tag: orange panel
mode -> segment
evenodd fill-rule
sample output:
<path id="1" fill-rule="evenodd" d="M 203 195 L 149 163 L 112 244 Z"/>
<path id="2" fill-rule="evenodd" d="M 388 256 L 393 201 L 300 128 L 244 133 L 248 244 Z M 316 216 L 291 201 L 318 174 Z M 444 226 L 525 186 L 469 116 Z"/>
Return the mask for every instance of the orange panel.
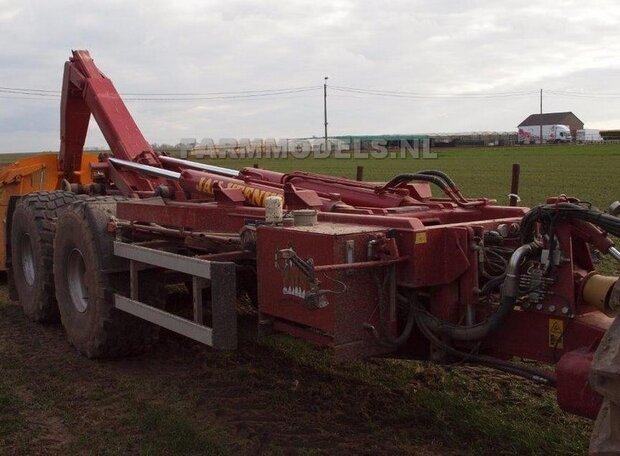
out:
<path id="1" fill-rule="evenodd" d="M 1 241 L 0 250 L 0 271 L 5 270 L 6 254 L 5 250 L 6 240 L 6 213 L 10 197 L 16 195 L 24 195 L 31 192 L 40 191 L 52 191 L 59 188 L 62 177 L 58 168 L 58 156 L 55 152 L 27 157 L 8 165 L 0 169 L 0 237 Z M 82 165 L 79 174 L 79 183 L 86 184 L 91 182 L 90 164 L 97 161 L 97 155 L 84 153 L 82 159 Z"/>

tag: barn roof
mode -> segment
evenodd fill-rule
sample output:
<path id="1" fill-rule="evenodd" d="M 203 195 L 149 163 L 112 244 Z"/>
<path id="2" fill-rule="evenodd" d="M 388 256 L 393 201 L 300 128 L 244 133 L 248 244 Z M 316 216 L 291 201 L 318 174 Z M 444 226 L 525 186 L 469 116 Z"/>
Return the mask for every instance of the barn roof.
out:
<path id="1" fill-rule="evenodd" d="M 540 125 L 565 124 L 569 120 L 575 120 L 583 124 L 583 123 L 574 113 L 570 112 L 557 112 L 553 113 L 533 114 L 529 116 L 523 121 L 519 125 L 519 127 L 524 126 Z"/>

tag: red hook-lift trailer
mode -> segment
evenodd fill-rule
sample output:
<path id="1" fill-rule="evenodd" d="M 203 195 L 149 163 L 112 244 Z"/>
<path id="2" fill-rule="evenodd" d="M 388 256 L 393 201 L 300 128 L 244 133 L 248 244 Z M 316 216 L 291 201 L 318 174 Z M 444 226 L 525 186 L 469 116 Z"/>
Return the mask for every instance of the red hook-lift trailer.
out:
<path id="1" fill-rule="evenodd" d="M 572 198 L 559 195 L 532 209 L 499 205 L 487 198 L 467 199 L 448 175 L 436 170 L 405 172 L 380 185 L 305 172 L 280 173 L 254 168 L 235 170 L 156 154 L 141 133 L 111 81 L 96 66 L 87 51 L 74 51 L 64 70 L 61 104 L 61 145 L 58 160 L 63 189 L 12 197 L 7 214 L 7 265 L 13 297 L 20 300 L 27 316 L 38 322 L 60 317 L 70 344 L 87 357 L 117 357 L 146 349 L 155 341 L 160 326 L 224 351 L 237 348 L 237 296 L 247 294 L 257 309 L 259 329 L 283 332 L 332 349 L 336 359 L 345 360 L 392 353 L 402 357 L 433 360 L 466 359 L 555 386 L 560 407 L 574 413 L 597 418 L 591 451 L 619 450 L 613 418 L 620 402 L 618 380 L 620 324 L 612 318 L 620 308 L 619 279 L 596 273 L 591 252 L 595 249 L 620 261 L 620 254 L 607 233 L 620 237 L 620 219 Z M 91 115 L 95 119 L 112 152 L 89 164 L 89 178 L 82 176 L 84 143 Z M 165 282 L 184 282 L 192 288 L 193 307 L 186 312 L 164 308 Z M 555 372 L 536 370 L 509 362 L 515 356 L 555 364 Z"/>

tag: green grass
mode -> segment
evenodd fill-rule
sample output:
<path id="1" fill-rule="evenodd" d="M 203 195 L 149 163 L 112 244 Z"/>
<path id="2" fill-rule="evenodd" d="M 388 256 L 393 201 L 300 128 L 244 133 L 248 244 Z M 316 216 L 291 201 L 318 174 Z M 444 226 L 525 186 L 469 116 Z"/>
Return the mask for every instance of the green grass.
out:
<path id="1" fill-rule="evenodd" d="M 131 415 L 130 424 L 137 425 L 138 431 L 143 435 L 142 454 L 147 455 L 169 454 L 173 455 L 206 454 L 214 456 L 226 455 L 230 453 L 225 448 L 222 438 L 223 433 L 218 435 L 215 427 L 199 427 L 195 421 L 185 416 L 180 412 L 167 405 L 148 404 L 146 406 L 136 409 Z"/>
<path id="2" fill-rule="evenodd" d="M 0 166 L 7 164 L 35 155 L 40 154 L 38 153 L 0 153 Z"/>
<path id="3" fill-rule="evenodd" d="M 397 174 L 424 169 L 439 169 L 451 175 L 467 196 L 476 197 L 484 196 L 496 199 L 502 204 L 508 204 L 512 163 L 521 163 L 520 193 L 522 205 L 531 206 L 543 202 L 546 197 L 564 193 L 589 201 L 605 210 L 611 202 L 620 199 L 617 183 L 620 166 L 620 145 L 559 145 L 520 147 L 432 149 L 439 156 L 435 159 L 397 158 L 393 159 L 359 158 L 296 159 L 292 158 L 211 159 L 204 162 L 237 169 L 257 163 L 260 167 L 282 172 L 300 170 L 354 178 L 357 166 L 364 166 L 364 179 L 370 181 L 384 181 Z"/>
<path id="4" fill-rule="evenodd" d="M 431 151 L 437 154 L 437 159 L 411 158 L 332 158 L 320 159 L 236 158 L 204 159 L 205 162 L 235 169 L 256 164 L 263 168 L 284 172 L 298 170 L 355 178 L 357 166 L 364 166 L 364 179 L 370 181 L 384 181 L 397 174 L 424 169 L 439 169 L 451 175 L 467 196 L 476 197 L 483 196 L 497 199 L 500 204 L 507 204 L 510 185 L 512 163 L 521 164 L 520 194 L 523 206 L 531 206 L 543 202 L 546 197 L 565 194 L 589 201 L 604 210 L 611 202 L 620 199 L 620 193 L 617 189 L 618 171 L 620 167 L 620 144 L 597 144 L 593 145 L 556 145 L 470 148 L 435 148 Z M 13 162 L 31 154 L 0 154 L 0 164 Z"/>
<path id="5" fill-rule="evenodd" d="M 460 454 L 525 454 L 538 455 L 555 454 L 578 455 L 586 453 L 591 422 L 562 412 L 557 405 L 554 390 L 489 370 L 478 371 L 475 377 L 466 369 L 429 363 L 384 359 L 333 365 L 327 352 L 319 349 L 302 340 L 280 335 L 275 335 L 259 340 L 262 346 L 274 352 L 277 359 L 321 373 L 343 389 L 350 388 L 350 383 L 356 384 L 361 396 L 369 393 L 366 388 L 377 391 L 389 401 L 389 408 L 360 411 L 370 432 L 381 434 L 385 427 L 408 423 L 415 432 L 405 437 L 401 443 L 402 449 L 410 442 L 439 441 L 448 448 L 461 448 Z M 290 391 L 281 400 L 291 401 Z"/>

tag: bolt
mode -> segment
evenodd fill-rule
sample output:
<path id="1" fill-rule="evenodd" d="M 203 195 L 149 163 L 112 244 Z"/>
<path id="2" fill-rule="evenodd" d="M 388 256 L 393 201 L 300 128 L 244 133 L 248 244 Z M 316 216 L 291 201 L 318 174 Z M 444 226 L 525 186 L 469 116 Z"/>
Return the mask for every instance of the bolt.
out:
<path id="1" fill-rule="evenodd" d="M 566 307 L 563 307 L 561 311 L 564 315 L 568 314 L 569 310 L 569 308 L 565 306 Z"/>
<path id="2" fill-rule="evenodd" d="M 539 303 L 535 305 L 536 309 L 537 310 L 541 310 L 542 308 L 542 304 Z"/>
<path id="3" fill-rule="evenodd" d="M 548 311 L 551 312 L 555 312 L 556 308 L 555 305 L 551 305 L 548 307 Z"/>

